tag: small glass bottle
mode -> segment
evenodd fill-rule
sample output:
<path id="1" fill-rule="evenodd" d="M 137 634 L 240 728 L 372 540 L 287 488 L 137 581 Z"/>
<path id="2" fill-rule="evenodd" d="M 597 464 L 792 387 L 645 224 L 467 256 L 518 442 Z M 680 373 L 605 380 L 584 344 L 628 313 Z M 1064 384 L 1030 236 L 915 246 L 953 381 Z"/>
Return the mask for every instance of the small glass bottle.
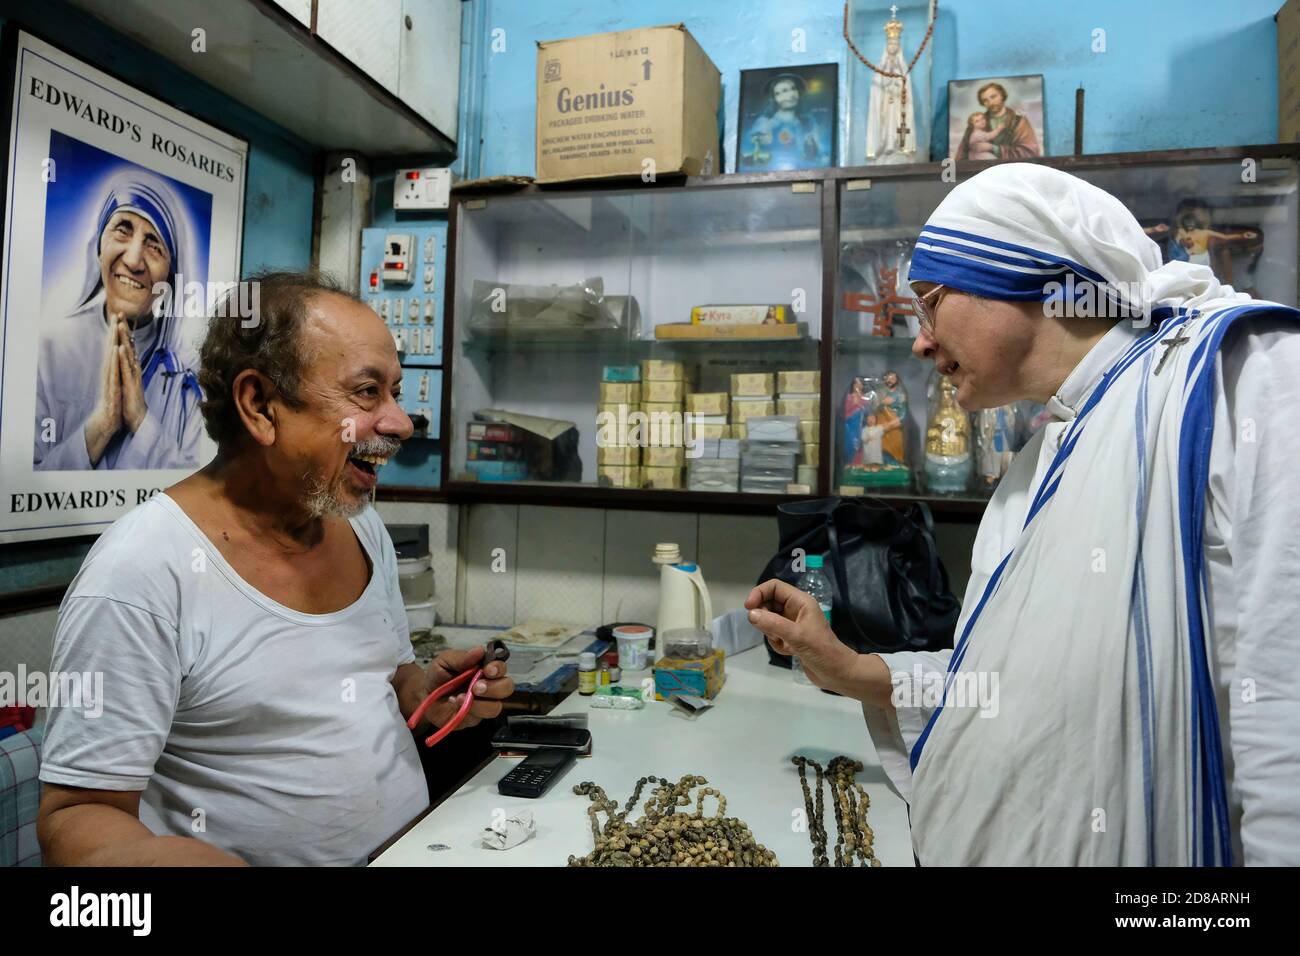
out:
<path id="1" fill-rule="evenodd" d="M 598 676 L 594 652 L 581 652 L 578 658 L 578 690 L 580 694 L 588 696 L 593 695 L 597 688 Z"/>

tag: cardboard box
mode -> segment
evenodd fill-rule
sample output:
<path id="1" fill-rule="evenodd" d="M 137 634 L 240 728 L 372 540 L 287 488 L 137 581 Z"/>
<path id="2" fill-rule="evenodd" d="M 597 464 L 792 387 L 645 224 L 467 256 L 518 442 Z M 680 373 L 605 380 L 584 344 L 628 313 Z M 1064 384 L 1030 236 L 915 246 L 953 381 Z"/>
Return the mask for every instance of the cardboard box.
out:
<path id="1" fill-rule="evenodd" d="M 645 360 L 641 362 L 640 369 L 641 378 L 643 382 L 656 381 L 671 381 L 680 382 L 685 380 L 685 369 L 683 363 L 674 361 L 656 360 Z"/>
<path id="2" fill-rule="evenodd" d="M 536 182 L 545 183 L 616 177 L 641 177 L 649 168 L 657 175 L 706 175 L 721 171 L 717 117 L 721 91 L 719 71 L 682 24 L 676 24 L 537 43 Z"/>
<path id="3" fill-rule="evenodd" d="M 675 467 L 642 466 L 643 486 L 647 488 L 668 489 L 676 490 L 682 488 L 682 467 Z"/>
<path id="4" fill-rule="evenodd" d="M 803 421 L 820 419 L 820 398 L 800 398 L 798 399 L 778 399 L 776 403 L 776 414 L 784 416 L 793 416 Z"/>
<path id="5" fill-rule="evenodd" d="M 777 373 L 777 392 L 782 393 L 820 393 L 820 371 L 810 370 L 808 371 L 785 371 Z"/>
<path id="6" fill-rule="evenodd" d="M 641 391 L 642 387 L 639 383 L 631 382 L 619 383 L 601 382 L 600 387 L 600 394 L 599 401 L 601 405 L 620 403 L 635 404 L 641 402 Z"/>
<path id="7" fill-rule="evenodd" d="M 634 465 L 597 465 L 598 485 L 626 488 L 640 488 L 642 483 L 641 467 Z"/>
<path id="8" fill-rule="evenodd" d="M 681 447 L 663 446 L 647 446 L 642 451 L 642 465 L 648 467 L 676 468 L 680 469 L 684 462 L 685 449 Z"/>
<path id="9" fill-rule="evenodd" d="M 639 409 L 649 416 L 670 416 L 679 421 L 682 417 L 682 402 L 643 402 Z M 665 422 L 669 419 L 659 419 Z"/>
<path id="10" fill-rule="evenodd" d="M 772 398 L 775 391 L 775 375 L 771 373 L 732 374 L 730 392 L 733 397 L 749 397 Z"/>
<path id="11" fill-rule="evenodd" d="M 602 371 L 602 381 L 623 383 L 640 381 L 640 372 L 639 365 L 606 365 Z"/>
<path id="12" fill-rule="evenodd" d="M 654 672 L 656 700 L 665 700 L 680 693 L 712 699 L 719 693 L 725 681 L 725 653 L 716 647 L 710 656 L 701 659 L 664 657 L 655 663 Z"/>
<path id="13" fill-rule="evenodd" d="M 818 443 L 820 440 L 820 422 L 816 420 L 801 420 L 798 424 L 798 440 L 802 443 Z"/>
<path id="14" fill-rule="evenodd" d="M 757 399 L 755 400 L 747 400 L 733 401 L 731 416 L 734 424 L 743 424 L 753 417 L 770 416 L 775 413 L 776 403 L 773 399 Z"/>
<path id="15" fill-rule="evenodd" d="M 685 397 L 685 381 L 669 381 L 651 380 L 644 382 L 641 386 L 641 401 L 645 403 L 672 403 L 680 405 Z"/>
<path id="16" fill-rule="evenodd" d="M 697 325 L 732 324 L 751 325 L 774 324 L 783 324 L 794 321 L 790 306 L 775 304 L 757 304 L 755 305 L 708 305 L 693 307 L 691 313 L 691 323 Z"/>
<path id="17" fill-rule="evenodd" d="M 686 397 L 686 410 L 696 415 L 728 415 L 730 403 L 728 393 L 714 393 L 692 393 Z"/>
<path id="18" fill-rule="evenodd" d="M 605 446 L 597 448 L 597 462 L 598 466 L 610 465 L 636 466 L 639 462 L 641 450 L 638 446 L 622 445 L 624 446 Z"/>
<path id="19" fill-rule="evenodd" d="M 707 440 L 712 439 L 716 440 L 726 438 L 730 433 L 731 426 L 727 424 L 698 424 L 693 426 L 692 430 L 694 438 Z"/>
<path id="20" fill-rule="evenodd" d="M 1278 86 L 1278 142 L 1290 142 L 1300 140 L 1300 0 L 1288 0 L 1276 15 Z"/>
<path id="21" fill-rule="evenodd" d="M 819 465 L 819 443 L 806 443 L 801 445 L 801 454 L 800 463 L 804 465 L 815 466 Z"/>

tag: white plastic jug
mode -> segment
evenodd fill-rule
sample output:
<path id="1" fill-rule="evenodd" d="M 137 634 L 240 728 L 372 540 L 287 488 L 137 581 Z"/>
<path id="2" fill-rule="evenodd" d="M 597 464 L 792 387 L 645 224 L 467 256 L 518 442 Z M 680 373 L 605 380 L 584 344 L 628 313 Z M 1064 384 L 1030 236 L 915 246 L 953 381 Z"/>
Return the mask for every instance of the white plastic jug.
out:
<path id="1" fill-rule="evenodd" d="M 699 565 L 681 562 L 680 550 L 676 544 L 657 544 L 653 561 L 660 566 L 660 580 L 661 586 L 657 630 L 658 636 L 676 628 L 691 628 L 708 630 L 713 617 L 710 597 Z"/>

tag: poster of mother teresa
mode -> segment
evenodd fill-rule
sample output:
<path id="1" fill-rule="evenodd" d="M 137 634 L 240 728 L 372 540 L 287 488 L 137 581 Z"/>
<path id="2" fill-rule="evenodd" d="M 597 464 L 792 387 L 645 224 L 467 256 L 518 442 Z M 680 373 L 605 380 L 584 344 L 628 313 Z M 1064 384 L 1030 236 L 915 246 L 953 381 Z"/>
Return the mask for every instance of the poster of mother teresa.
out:
<path id="1" fill-rule="evenodd" d="M 196 468 L 202 435 L 195 335 L 201 333 L 202 315 L 186 315 L 186 299 L 176 281 L 206 283 L 212 196 L 53 130 L 50 151 L 59 175 L 47 190 L 41 326 L 37 365 L 33 465 L 39 471 Z"/>

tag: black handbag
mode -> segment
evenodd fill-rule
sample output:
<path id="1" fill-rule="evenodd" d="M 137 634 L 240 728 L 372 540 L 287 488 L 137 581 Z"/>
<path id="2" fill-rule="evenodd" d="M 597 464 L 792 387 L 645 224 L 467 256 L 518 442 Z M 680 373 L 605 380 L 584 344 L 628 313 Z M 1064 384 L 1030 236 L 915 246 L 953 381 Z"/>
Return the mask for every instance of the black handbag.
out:
<path id="1" fill-rule="evenodd" d="M 775 577 L 796 587 L 803 570 L 795 571 L 796 560 L 807 555 L 823 555 L 823 570 L 833 589 L 832 628 L 842 642 L 862 653 L 950 649 L 961 606 L 949 587 L 948 576 L 937 552 L 930 509 L 923 503 L 914 503 L 900 510 L 877 498 L 832 498 L 787 503 L 778 507 L 779 551 L 768 563 L 758 583 Z M 771 663 L 789 668 L 790 658 L 775 651 L 765 637 Z"/>

